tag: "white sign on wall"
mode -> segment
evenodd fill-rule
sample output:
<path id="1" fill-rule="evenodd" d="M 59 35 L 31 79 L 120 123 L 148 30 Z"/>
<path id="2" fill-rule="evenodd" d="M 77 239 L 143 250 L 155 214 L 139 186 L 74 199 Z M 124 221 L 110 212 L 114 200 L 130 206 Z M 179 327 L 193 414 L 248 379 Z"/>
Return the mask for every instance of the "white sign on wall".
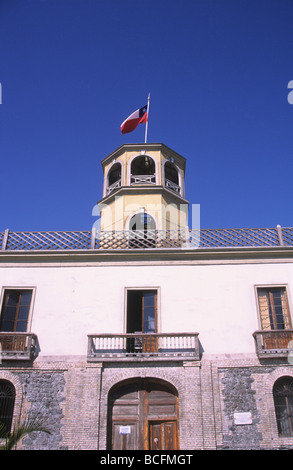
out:
<path id="1" fill-rule="evenodd" d="M 237 425 L 241 425 L 252 424 L 252 416 L 251 412 L 238 412 L 234 413 L 234 424 Z"/>

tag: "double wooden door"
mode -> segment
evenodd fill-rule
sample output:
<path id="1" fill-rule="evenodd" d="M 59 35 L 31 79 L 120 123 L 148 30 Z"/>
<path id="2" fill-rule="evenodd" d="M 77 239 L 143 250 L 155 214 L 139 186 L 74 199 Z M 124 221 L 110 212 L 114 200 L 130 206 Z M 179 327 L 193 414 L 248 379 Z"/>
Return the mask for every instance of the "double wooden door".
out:
<path id="1" fill-rule="evenodd" d="M 108 448 L 115 450 L 177 450 L 179 445 L 178 440 L 178 398 L 174 390 L 164 385 L 144 379 L 133 383 L 129 383 L 117 389 L 111 394 L 109 402 L 108 441 Z"/>

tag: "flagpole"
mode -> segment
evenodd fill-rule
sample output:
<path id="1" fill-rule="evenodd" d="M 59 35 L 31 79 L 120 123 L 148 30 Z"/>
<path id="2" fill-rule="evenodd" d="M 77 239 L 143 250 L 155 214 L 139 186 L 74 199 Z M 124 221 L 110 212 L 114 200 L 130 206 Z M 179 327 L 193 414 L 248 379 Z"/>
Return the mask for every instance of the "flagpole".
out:
<path id="1" fill-rule="evenodd" d="M 147 139 L 148 123 L 149 110 L 150 98 L 150 92 L 148 95 L 147 111 L 147 119 L 145 133 L 145 143 L 147 143 Z"/>

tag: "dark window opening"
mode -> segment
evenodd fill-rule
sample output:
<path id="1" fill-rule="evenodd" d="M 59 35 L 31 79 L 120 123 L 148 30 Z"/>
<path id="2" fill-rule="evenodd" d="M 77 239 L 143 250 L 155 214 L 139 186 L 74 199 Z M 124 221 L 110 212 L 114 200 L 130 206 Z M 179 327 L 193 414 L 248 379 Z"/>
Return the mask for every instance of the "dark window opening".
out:
<path id="1" fill-rule="evenodd" d="M 130 240 L 130 248 L 148 248 L 155 247 L 155 241 L 156 235 L 155 231 L 156 229 L 156 225 L 155 221 L 152 216 L 148 214 L 143 212 L 144 213 L 139 213 L 133 216 L 130 222 L 129 227 L 131 233 Z"/>
<path id="2" fill-rule="evenodd" d="M 146 155 L 141 156 L 137 157 L 132 161 L 131 166 L 131 174 L 134 175 L 154 175 L 155 173 L 155 165 L 154 160 L 150 157 Z"/>
<path id="3" fill-rule="evenodd" d="M 177 170 L 174 164 L 170 163 L 171 162 L 166 162 L 165 167 L 165 178 L 174 183 L 177 185 L 179 185 L 178 171 Z"/>
<path id="4" fill-rule="evenodd" d="M 5 332 L 26 332 L 27 328 L 29 313 L 31 304 L 32 294 L 32 290 L 6 290 L 4 294 L 4 299 L 1 313 L 0 324 L 0 331 Z"/>
<path id="5" fill-rule="evenodd" d="M 156 225 L 154 220 L 153 217 L 146 213 L 138 213 L 132 217 L 129 228 L 133 231 L 143 231 L 147 233 L 148 231 L 156 229 Z"/>
<path id="6" fill-rule="evenodd" d="M 107 192 L 110 193 L 115 190 L 121 187 L 121 164 L 119 163 L 115 163 L 111 168 L 108 175 L 108 183 Z"/>
<path id="7" fill-rule="evenodd" d="M 15 389 L 12 383 L 6 380 L 0 380 L 0 425 L 2 425 L 0 431 L 0 438 L 4 437 L 11 432 L 11 430 L 13 415 L 15 399 Z"/>
<path id="8" fill-rule="evenodd" d="M 283 377 L 278 379 L 274 385 L 273 391 L 275 408 L 279 436 L 293 436 L 293 378 L 289 377 Z"/>
<path id="9" fill-rule="evenodd" d="M 180 193 L 179 178 L 177 169 L 174 164 L 170 162 L 166 162 L 165 167 L 165 187 L 177 193 Z"/>
<path id="10" fill-rule="evenodd" d="M 143 185 L 148 184 L 146 185 L 152 184 L 152 185 L 156 183 L 155 167 L 155 163 L 151 157 L 144 155 L 137 157 L 132 161 L 131 166 L 131 172 L 130 185 Z"/>
<path id="11" fill-rule="evenodd" d="M 121 164 L 119 163 L 115 163 L 111 168 L 109 172 L 108 180 L 109 186 L 110 186 L 116 182 L 121 178 Z"/>
<path id="12" fill-rule="evenodd" d="M 133 333 L 137 332 L 146 333 L 156 333 L 156 314 L 157 292 L 156 290 L 127 290 L 127 333 Z"/>
<path id="13" fill-rule="evenodd" d="M 147 339 L 139 337 L 139 334 L 152 333 L 157 333 L 157 290 L 127 290 L 127 314 L 126 331 L 127 333 L 138 334 L 138 336 L 133 338 L 128 338 L 127 349 L 128 352 L 155 351 L 157 347 L 156 344 L 156 338 Z"/>

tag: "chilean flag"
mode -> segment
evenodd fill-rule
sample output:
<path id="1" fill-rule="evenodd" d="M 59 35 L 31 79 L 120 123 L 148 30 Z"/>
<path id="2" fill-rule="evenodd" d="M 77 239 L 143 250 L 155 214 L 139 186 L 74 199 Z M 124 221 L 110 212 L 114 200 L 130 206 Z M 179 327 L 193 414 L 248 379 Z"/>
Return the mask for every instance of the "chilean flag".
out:
<path id="1" fill-rule="evenodd" d="M 121 129 L 121 134 L 123 134 L 131 132 L 136 129 L 137 125 L 141 123 L 147 123 L 148 119 L 148 107 L 147 105 L 137 110 L 133 113 L 122 123 L 120 127 Z"/>

